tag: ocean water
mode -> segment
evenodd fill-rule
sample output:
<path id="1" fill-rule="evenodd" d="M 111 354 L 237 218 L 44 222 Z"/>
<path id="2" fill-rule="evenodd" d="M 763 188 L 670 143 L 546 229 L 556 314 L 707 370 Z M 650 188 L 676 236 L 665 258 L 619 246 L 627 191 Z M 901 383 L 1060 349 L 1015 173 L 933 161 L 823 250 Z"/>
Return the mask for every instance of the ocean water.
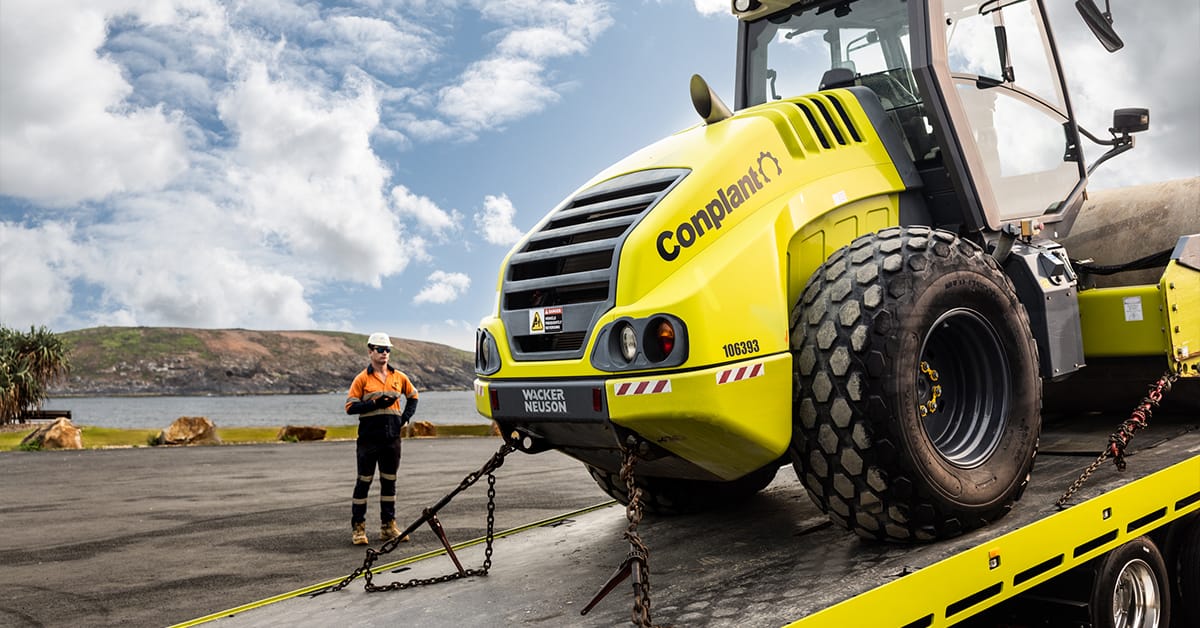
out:
<path id="1" fill-rule="evenodd" d="M 164 429 L 180 416 L 203 416 L 212 420 L 217 427 L 243 427 L 297 425 L 311 425 L 327 427 L 357 424 L 357 417 L 344 412 L 345 393 L 325 394 L 291 395 L 123 397 L 74 397 L 50 398 L 43 405 L 44 410 L 71 410 L 73 424 L 102 427 L 148 429 Z M 473 391 L 422 391 L 414 419 L 442 425 L 489 424 L 489 420 L 475 412 Z"/>

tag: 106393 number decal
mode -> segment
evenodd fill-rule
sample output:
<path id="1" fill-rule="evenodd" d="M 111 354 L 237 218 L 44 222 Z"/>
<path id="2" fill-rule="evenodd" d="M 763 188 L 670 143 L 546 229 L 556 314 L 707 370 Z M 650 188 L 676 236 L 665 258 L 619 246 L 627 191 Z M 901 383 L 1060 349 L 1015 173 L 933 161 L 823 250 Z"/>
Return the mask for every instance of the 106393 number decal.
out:
<path id="1" fill-rule="evenodd" d="M 726 357 L 733 357 L 754 354 L 760 351 L 758 339 L 750 339 L 750 340 L 735 342 L 723 345 L 722 347 Z"/>

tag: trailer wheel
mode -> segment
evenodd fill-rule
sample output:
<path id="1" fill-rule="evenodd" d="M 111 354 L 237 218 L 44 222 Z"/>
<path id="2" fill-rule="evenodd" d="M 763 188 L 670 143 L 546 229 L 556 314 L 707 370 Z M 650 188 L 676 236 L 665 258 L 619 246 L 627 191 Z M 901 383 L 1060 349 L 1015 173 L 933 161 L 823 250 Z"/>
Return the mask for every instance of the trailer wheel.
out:
<path id="1" fill-rule="evenodd" d="M 1172 603 L 1176 617 L 1183 626 L 1200 626 L 1200 512 L 1192 514 L 1173 524 L 1164 545 L 1166 561 L 1168 565 L 1168 575 L 1172 591 Z"/>
<path id="2" fill-rule="evenodd" d="M 1147 537 L 1139 537 L 1113 550 L 1102 558 L 1096 568 L 1089 605 L 1093 628 L 1168 628 L 1170 617 L 1170 596 L 1167 586 L 1167 572 L 1163 557 L 1153 542 Z"/>
<path id="3" fill-rule="evenodd" d="M 778 470 L 777 464 L 773 463 L 736 480 L 725 482 L 639 476 L 635 475 L 635 484 L 642 488 L 642 504 L 646 512 L 667 515 L 684 514 L 721 509 L 741 502 L 749 498 L 770 484 Z M 594 479 L 604 492 L 621 503 L 627 505 L 629 497 L 626 485 L 618 473 L 585 464 Z"/>
<path id="4" fill-rule="evenodd" d="M 813 500 L 836 522 L 867 538 L 900 541 L 923 541 L 954 536 L 1007 514 L 1026 486 L 1039 440 L 1041 387 L 1036 347 L 1026 313 L 1006 275 L 980 247 L 949 232 L 912 227 L 888 229 L 859 238 L 830 257 L 813 275 L 792 313 L 791 333 L 795 372 L 792 456 L 794 468 Z"/>

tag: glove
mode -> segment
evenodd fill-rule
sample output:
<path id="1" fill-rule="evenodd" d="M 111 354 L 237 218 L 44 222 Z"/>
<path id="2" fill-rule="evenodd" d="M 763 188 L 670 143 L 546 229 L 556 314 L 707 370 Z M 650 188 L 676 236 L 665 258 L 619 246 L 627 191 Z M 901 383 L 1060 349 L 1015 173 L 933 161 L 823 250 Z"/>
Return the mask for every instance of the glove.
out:
<path id="1" fill-rule="evenodd" d="M 401 425 L 407 424 L 415 412 L 418 404 L 418 399 L 414 398 L 410 398 L 405 405 L 405 408 L 400 418 Z"/>
<path id="2" fill-rule="evenodd" d="M 374 400 L 375 404 L 375 409 L 381 409 L 389 407 L 394 404 L 398 397 L 385 394 L 378 397 Z"/>

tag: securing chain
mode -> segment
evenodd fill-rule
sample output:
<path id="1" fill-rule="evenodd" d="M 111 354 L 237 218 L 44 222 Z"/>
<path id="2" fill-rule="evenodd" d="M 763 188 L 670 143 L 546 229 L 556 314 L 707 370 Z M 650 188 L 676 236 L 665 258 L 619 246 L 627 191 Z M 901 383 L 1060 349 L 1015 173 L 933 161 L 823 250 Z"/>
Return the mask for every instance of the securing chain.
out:
<path id="1" fill-rule="evenodd" d="M 1169 393 L 1173 384 L 1178 380 L 1179 374 L 1168 370 L 1150 388 L 1148 393 L 1131 413 L 1130 417 L 1121 423 L 1116 432 L 1109 436 L 1109 443 L 1096 460 L 1092 462 L 1055 503 L 1058 509 L 1064 509 L 1066 503 L 1082 486 L 1107 458 L 1111 456 L 1119 472 L 1126 470 L 1125 450 L 1137 430 L 1147 427 L 1154 408 L 1158 407 L 1165 393 Z"/>
<path id="2" fill-rule="evenodd" d="M 642 489 L 635 484 L 634 470 L 637 460 L 637 453 L 632 447 L 623 450 L 623 460 L 619 476 L 625 482 L 629 498 L 626 506 L 627 528 L 623 536 L 629 542 L 631 549 L 627 561 L 634 561 L 641 564 L 634 578 L 634 600 L 631 616 L 633 624 L 642 628 L 651 628 L 655 625 L 651 622 L 650 573 L 648 562 L 649 551 L 636 530 L 642 519 Z"/>
<path id="3" fill-rule="evenodd" d="M 361 575 L 364 580 L 364 589 L 369 592 L 400 590 L 425 585 L 440 583 L 468 577 L 488 575 L 492 562 L 494 534 L 495 490 L 495 471 L 502 466 L 505 457 L 516 448 L 505 443 L 480 469 L 467 475 L 458 486 L 432 507 L 425 509 L 421 517 L 408 526 L 400 535 L 386 542 L 378 549 L 368 548 L 363 564 L 337 584 L 317 592 L 313 596 L 341 590 Z M 418 527 L 434 518 L 437 512 L 459 493 L 473 485 L 486 474 L 488 481 L 487 527 L 485 541 L 484 563 L 480 569 L 464 569 L 445 575 L 422 579 L 414 578 L 404 582 L 395 582 L 382 586 L 374 584 L 372 566 L 379 557 L 393 551 L 406 536 Z"/>

